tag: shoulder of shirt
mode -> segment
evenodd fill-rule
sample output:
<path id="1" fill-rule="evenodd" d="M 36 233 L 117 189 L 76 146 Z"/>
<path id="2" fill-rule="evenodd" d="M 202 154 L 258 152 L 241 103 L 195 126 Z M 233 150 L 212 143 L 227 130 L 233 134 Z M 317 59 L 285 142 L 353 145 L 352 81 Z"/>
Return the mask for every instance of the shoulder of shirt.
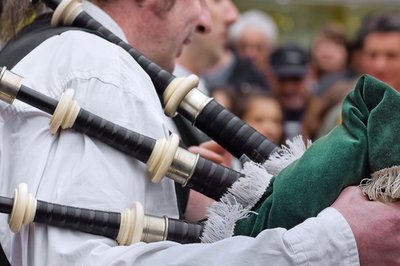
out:
<path id="1" fill-rule="evenodd" d="M 26 81 L 33 81 L 33 85 L 40 79 L 40 84 L 46 84 L 45 88 L 52 89 L 45 93 L 57 98 L 60 93 L 66 89 L 73 80 L 78 81 L 91 80 L 97 83 L 109 84 L 121 92 L 130 94 L 134 94 L 146 102 L 150 101 L 149 97 L 153 99 L 156 98 L 154 88 L 149 77 L 134 59 L 128 53 L 118 46 L 94 34 L 89 33 L 77 30 L 71 30 L 56 36 L 51 37 L 36 48 L 16 65 L 16 72 L 27 78 Z M 37 66 L 32 72 L 31 67 L 33 64 Z"/>

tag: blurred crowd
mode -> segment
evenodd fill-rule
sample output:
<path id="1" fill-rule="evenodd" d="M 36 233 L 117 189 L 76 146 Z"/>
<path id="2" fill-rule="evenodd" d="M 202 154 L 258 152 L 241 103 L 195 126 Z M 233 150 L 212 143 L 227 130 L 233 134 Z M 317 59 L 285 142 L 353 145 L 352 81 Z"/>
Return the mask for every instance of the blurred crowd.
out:
<path id="1" fill-rule="evenodd" d="M 178 64 L 202 77 L 203 89 L 220 103 L 277 144 L 282 145 L 288 139 L 300 134 L 304 140 L 309 139 L 314 141 L 327 134 L 341 121 L 341 104 L 345 97 L 354 87 L 359 77 L 364 74 L 368 74 L 386 83 L 396 89 L 400 90 L 400 50 L 400 15 L 396 13 L 387 13 L 372 15 L 365 19 L 356 37 L 349 39 L 345 28 L 337 24 L 325 25 L 313 36 L 310 47 L 304 47 L 297 43 L 279 43 L 279 31 L 273 19 L 267 14 L 258 10 L 249 10 L 240 14 L 234 10 L 213 20 L 215 31 L 214 37 L 208 35 L 196 36 L 186 50 L 196 47 L 192 53 L 203 59 L 211 52 L 206 47 L 213 47 L 214 51 L 212 63 L 198 71 L 192 71 L 200 61 L 195 57 L 186 55 L 187 51 L 177 60 Z M 184 62 L 186 58 L 190 58 L 191 62 Z"/>

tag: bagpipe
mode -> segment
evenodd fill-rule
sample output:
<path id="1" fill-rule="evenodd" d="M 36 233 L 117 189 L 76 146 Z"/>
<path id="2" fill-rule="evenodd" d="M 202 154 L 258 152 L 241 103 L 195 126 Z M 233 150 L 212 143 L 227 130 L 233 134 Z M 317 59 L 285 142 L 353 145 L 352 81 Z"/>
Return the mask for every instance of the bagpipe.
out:
<path id="1" fill-rule="evenodd" d="M 314 143 L 307 151 L 294 147 L 281 149 L 210 98 L 206 96 L 196 89 L 198 80 L 194 75 L 187 78 L 177 78 L 152 62 L 121 40 L 84 12 L 79 2 L 72 0 L 64 0 L 63 2 L 42 0 L 46 5 L 55 10 L 52 23 L 56 26 L 60 23 L 86 28 L 102 32 L 106 39 L 124 48 L 143 68 L 149 74 L 159 95 L 163 97 L 166 115 L 172 116 L 177 112 L 235 156 L 250 158 L 241 174 L 208 161 L 179 148 L 176 136 L 166 140 L 156 141 L 115 125 L 80 108 L 72 99 L 72 93 L 67 91 L 59 103 L 22 85 L 21 77 L 4 69 L 0 77 L 1 99 L 11 103 L 16 98 L 53 115 L 51 126 L 52 133 L 60 127 L 66 128 L 70 127 L 96 138 L 148 164 L 150 171 L 156 173 L 155 182 L 165 175 L 184 185 L 195 189 L 220 201 L 215 203 L 217 211 L 211 214 L 202 232 L 203 242 L 215 241 L 233 234 L 255 236 L 264 229 L 278 227 L 290 228 L 310 217 L 314 217 L 323 209 L 331 205 L 345 186 L 363 184 L 364 191 L 373 199 L 395 200 L 400 196 L 396 185 L 397 175 L 398 150 L 394 144 L 389 148 L 382 143 L 396 143 L 393 131 L 399 128 L 397 116 L 400 115 L 400 95 L 390 87 L 369 76 L 364 76 L 360 78 L 355 88 L 344 100 L 342 112 L 342 123 L 329 134 Z M 262 185 L 257 185 L 246 179 L 256 176 Z M 208 182 L 215 179 L 218 187 L 208 186 Z M 244 189 L 248 195 L 231 191 Z M 231 217 L 223 220 L 237 211 L 232 225 Z M 206 230 L 212 230 L 206 234 L 211 238 L 203 239 Z M 221 173 L 225 173 L 230 178 L 221 178 Z M 222 235 L 216 231 L 227 231 L 226 235 Z M 208 189 L 219 192 L 204 193 Z M 215 175 L 215 168 L 222 169 Z M 159 152 L 168 149 L 167 153 Z M 131 144 L 124 145 L 132 140 Z"/>
<path id="2" fill-rule="evenodd" d="M 52 115 L 49 125 L 51 134 L 55 134 L 60 128 L 64 129 L 71 128 L 99 140 L 124 153 L 137 159 L 146 164 L 151 175 L 151 181 L 156 183 L 166 176 L 185 187 L 195 190 L 209 197 L 219 200 L 223 198 L 229 189 L 235 187 L 234 183 L 242 179 L 248 182 L 243 174 L 206 159 L 179 146 L 179 137 L 173 133 L 168 140 L 164 139 L 156 140 L 110 122 L 80 107 L 73 99 L 74 91 L 70 89 L 65 90 L 59 102 L 22 84 L 23 78 L 3 67 L 0 71 L 0 100 L 11 104 L 17 99 Z M 168 229 L 170 234 L 175 237 L 159 239 L 157 240 L 170 240 L 175 239 L 179 242 L 184 243 L 200 242 L 204 224 L 189 223 L 175 219 L 173 222 L 163 228 L 176 228 L 176 230 Z M 241 201 L 241 205 L 247 205 L 255 195 L 247 192 L 249 198 L 244 197 Z M 90 232 L 94 233 L 100 231 L 80 227 L 80 231 Z M 249 189 L 260 189 L 253 184 L 251 188 L 240 189 L 240 193 Z M 63 227 L 64 225 L 43 221 L 47 223 Z M 178 224 L 186 224 L 180 228 Z M 163 234 L 164 236 L 167 229 L 165 229 Z M 71 229 L 76 227 L 66 227 Z M 121 243 L 126 241 L 117 241 Z M 56 216 L 61 214 L 53 214 Z"/>

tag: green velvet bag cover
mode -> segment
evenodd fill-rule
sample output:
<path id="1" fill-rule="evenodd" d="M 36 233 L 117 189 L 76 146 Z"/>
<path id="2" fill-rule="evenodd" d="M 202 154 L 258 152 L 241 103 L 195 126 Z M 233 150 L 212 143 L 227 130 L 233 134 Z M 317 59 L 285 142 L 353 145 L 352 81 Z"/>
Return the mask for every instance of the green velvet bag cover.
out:
<path id="1" fill-rule="evenodd" d="M 305 152 L 301 158 L 291 164 L 280 172 L 277 177 L 273 178 L 262 198 L 253 209 L 257 214 L 251 214 L 249 218 L 237 221 L 235 229 L 235 235 L 244 235 L 255 236 L 264 229 L 268 228 L 283 227 L 289 229 L 302 222 L 309 217 L 314 217 L 321 211 L 332 204 L 344 188 L 351 185 L 359 185 L 364 178 L 369 178 L 371 174 L 385 168 L 389 168 L 399 164 L 400 150 L 399 140 L 400 132 L 400 94 L 385 84 L 365 74 L 359 79 L 354 90 L 349 93 L 343 103 L 342 112 L 342 123 L 336 127 L 326 136 L 318 140 Z"/>

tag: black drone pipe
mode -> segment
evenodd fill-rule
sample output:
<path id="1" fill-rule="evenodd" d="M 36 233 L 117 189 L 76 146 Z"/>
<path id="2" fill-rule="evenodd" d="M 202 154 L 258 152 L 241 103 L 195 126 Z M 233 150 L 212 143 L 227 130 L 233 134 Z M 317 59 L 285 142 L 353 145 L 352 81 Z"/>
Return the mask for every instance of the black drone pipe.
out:
<path id="1" fill-rule="evenodd" d="M 34 199 L 31 195 L 26 193 L 26 184 L 20 184 L 14 193 L 18 193 L 15 199 L 0 196 L 0 213 L 9 214 L 9 222 L 11 231 L 18 232 L 22 224 L 26 225 L 31 222 L 54 226 L 106 237 L 116 240 L 120 245 L 128 245 L 140 241 L 147 242 L 151 242 L 168 240 L 184 244 L 189 243 L 199 243 L 203 228 L 203 224 L 199 223 L 189 223 L 189 222 L 166 217 L 160 217 L 144 214 L 141 204 L 134 203 L 135 208 L 129 209 L 121 213 L 95 210 L 56 204 L 51 203 Z"/>

